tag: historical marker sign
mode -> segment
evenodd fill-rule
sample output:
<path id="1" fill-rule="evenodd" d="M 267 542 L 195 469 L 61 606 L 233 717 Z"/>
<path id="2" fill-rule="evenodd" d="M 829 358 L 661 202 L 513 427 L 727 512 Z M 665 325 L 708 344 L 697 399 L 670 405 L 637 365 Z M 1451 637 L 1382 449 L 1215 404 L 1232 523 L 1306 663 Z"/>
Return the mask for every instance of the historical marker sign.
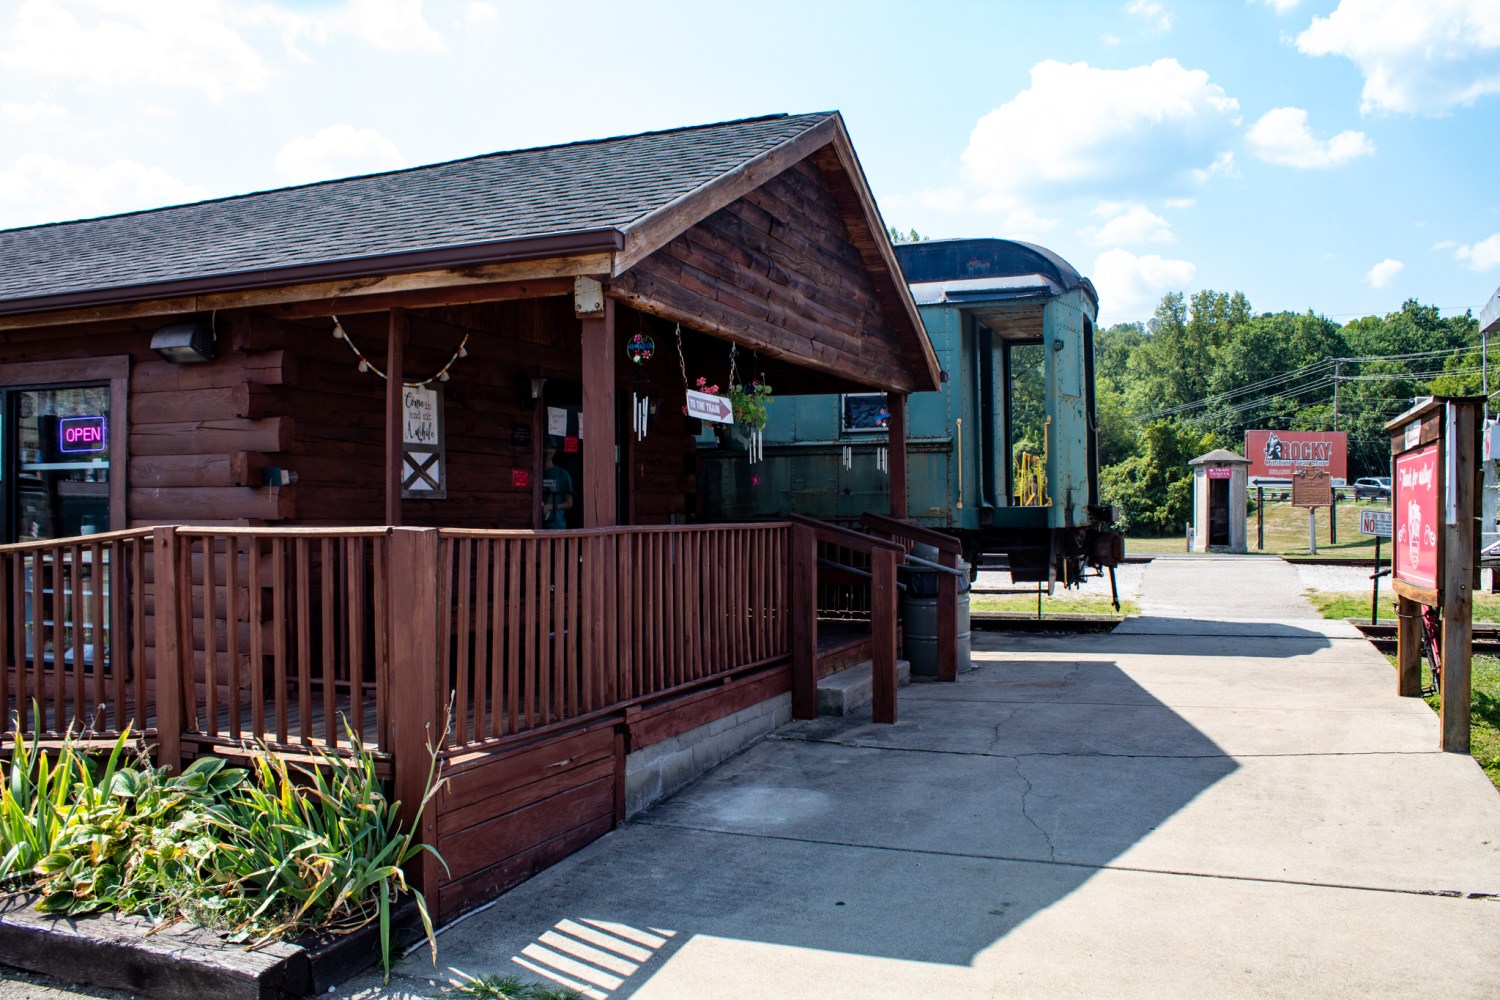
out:
<path id="1" fill-rule="evenodd" d="M 1333 502 L 1333 491 L 1332 480 L 1328 473 L 1317 469 L 1307 468 L 1299 470 L 1292 478 L 1292 497 L 1291 502 L 1293 506 L 1311 508 L 1331 506 Z"/>

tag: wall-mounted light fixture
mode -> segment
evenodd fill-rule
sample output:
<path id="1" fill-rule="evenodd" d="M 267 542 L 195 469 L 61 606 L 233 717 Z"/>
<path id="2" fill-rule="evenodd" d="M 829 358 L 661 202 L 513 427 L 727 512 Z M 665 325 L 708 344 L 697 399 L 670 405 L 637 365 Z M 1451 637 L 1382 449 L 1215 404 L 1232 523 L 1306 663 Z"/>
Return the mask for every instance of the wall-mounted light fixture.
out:
<path id="1" fill-rule="evenodd" d="M 151 349 L 166 361 L 176 364 L 210 362 L 216 357 L 216 339 L 212 324 L 199 320 L 162 326 L 152 336 Z"/>
<path id="2" fill-rule="evenodd" d="M 538 376 L 523 376 L 520 380 L 518 386 L 519 403 L 522 409 L 533 408 L 541 401 L 547 378 Z"/>

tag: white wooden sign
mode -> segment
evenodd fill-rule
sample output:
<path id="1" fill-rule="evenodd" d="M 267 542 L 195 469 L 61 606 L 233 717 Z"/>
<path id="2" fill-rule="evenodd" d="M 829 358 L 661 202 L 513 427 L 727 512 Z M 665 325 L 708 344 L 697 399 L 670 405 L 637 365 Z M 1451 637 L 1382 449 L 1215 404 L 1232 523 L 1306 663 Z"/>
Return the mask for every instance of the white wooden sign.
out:
<path id="1" fill-rule="evenodd" d="M 687 389 L 687 416 L 712 422 L 733 423 L 733 410 L 732 401 L 727 397 L 718 396 Z"/>

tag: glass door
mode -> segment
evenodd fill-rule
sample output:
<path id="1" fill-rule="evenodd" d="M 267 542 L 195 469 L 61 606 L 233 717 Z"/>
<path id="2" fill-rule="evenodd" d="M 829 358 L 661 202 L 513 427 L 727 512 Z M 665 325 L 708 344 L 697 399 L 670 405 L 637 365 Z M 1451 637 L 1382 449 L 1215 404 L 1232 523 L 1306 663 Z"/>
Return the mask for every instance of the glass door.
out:
<path id="1" fill-rule="evenodd" d="M 110 390 L 108 386 L 18 389 L 7 394 L 4 473 L 8 476 L 8 540 L 42 539 L 88 534 L 109 529 L 109 486 L 111 439 L 109 420 Z"/>

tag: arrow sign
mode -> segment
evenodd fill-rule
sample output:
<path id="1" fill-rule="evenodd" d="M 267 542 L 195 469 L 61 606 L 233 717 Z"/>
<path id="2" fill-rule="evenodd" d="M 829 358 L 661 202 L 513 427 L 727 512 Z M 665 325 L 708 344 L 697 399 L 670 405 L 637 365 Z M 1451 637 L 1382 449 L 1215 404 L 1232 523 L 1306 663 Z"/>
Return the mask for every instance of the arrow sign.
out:
<path id="1" fill-rule="evenodd" d="M 687 416 L 712 422 L 733 423 L 733 406 L 729 398 L 687 389 Z"/>

